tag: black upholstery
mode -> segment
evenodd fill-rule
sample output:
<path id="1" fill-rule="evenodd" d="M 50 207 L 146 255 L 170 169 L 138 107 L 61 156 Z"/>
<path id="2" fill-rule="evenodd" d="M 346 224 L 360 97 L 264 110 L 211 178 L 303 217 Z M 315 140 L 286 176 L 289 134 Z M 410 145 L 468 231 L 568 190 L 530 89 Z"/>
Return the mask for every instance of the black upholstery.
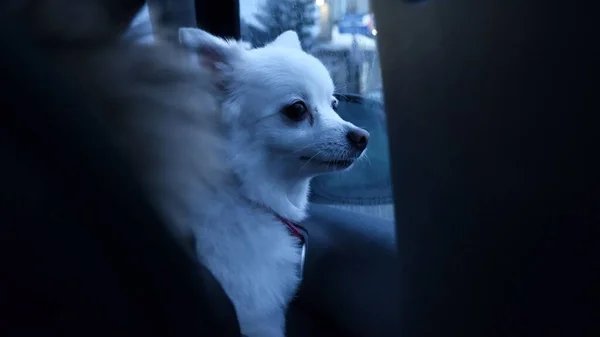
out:
<path id="1" fill-rule="evenodd" d="M 212 1 L 195 0 L 196 16 L 196 20 L 198 27 L 209 32 L 214 35 L 226 38 L 240 39 L 240 23 L 239 0 L 218 1 L 220 2 Z"/>
<path id="2" fill-rule="evenodd" d="M 321 329 L 336 327 L 336 333 L 328 336 L 393 337 L 398 335 L 399 330 L 396 318 L 398 314 L 397 271 L 394 267 L 397 265 L 397 251 L 395 245 L 394 222 L 358 213 L 333 208 L 324 205 L 312 204 L 310 208 L 310 217 L 301 224 L 309 232 L 305 269 L 305 277 L 294 306 L 300 309 L 300 315 L 310 313 L 313 325 L 321 320 L 329 324 Z"/>
<path id="3" fill-rule="evenodd" d="M 597 147 L 598 122 L 597 73 L 597 10 L 589 2 L 500 0 L 407 1 L 373 0 L 381 59 L 385 101 L 389 125 L 394 191 L 401 288 L 400 337 L 440 336 L 598 336 L 597 314 L 598 290 L 597 232 L 600 222 Z"/>

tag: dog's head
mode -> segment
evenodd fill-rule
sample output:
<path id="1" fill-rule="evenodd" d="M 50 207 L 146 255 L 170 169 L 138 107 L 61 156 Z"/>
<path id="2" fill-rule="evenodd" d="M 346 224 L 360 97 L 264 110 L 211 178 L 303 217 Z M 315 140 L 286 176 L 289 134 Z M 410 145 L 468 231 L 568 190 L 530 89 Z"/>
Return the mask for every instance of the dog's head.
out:
<path id="1" fill-rule="evenodd" d="M 347 169 L 365 152 L 369 136 L 368 132 L 342 119 L 336 112 L 338 102 L 333 96 L 334 86 L 328 71 L 320 61 L 303 51 L 296 33 L 288 30 L 263 48 L 247 49 L 237 42 L 224 40 L 198 29 L 182 28 L 179 33 L 182 44 L 194 50 L 197 60 L 211 70 L 223 93 L 223 121 L 231 136 L 234 160 L 239 157 L 245 164 L 249 162 L 261 162 L 271 174 L 284 173 L 288 179 L 293 175 L 304 178 L 328 172 Z"/>

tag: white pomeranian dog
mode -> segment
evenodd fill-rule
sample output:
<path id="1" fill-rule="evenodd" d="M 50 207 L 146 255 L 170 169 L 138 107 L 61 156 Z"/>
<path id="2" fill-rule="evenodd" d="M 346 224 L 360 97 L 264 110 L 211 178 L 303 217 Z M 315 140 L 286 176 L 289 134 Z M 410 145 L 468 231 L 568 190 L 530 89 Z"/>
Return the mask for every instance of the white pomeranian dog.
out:
<path id="1" fill-rule="evenodd" d="M 132 164 L 150 197 L 176 235 L 181 239 L 194 238 L 197 256 L 213 273 L 233 302 L 244 335 L 251 337 L 281 337 L 285 335 L 285 313 L 301 279 L 302 237 L 295 225 L 305 218 L 310 178 L 316 175 L 349 168 L 364 153 L 369 136 L 367 132 L 341 119 L 336 113 L 337 102 L 333 96 L 334 86 L 327 70 L 318 60 L 302 51 L 297 35 L 287 31 L 266 47 L 248 50 L 237 42 L 223 40 L 197 29 L 186 28 L 180 29 L 180 42 L 187 50 L 160 41 L 145 45 L 123 41 L 121 35 L 122 23 L 115 18 L 119 1 L 15 0 L 1 4 L 0 9 L 25 24 L 40 48 L 57 63 L 64 75 L 96 109 L 98 122 L 104 125 L 114 143 Z"/>
<path id="2" fill-rule="evenodd" d="M 296 225 L 306 217 L 310 179 L 317 175 L 348 169 L 365 151 L 369 136 L 368 132 L 344 120 L 336 113 L 337 101 L 334 97 L 334 85 L 328 71 L 320 61 L 303 51 L 297 35 L 292 30 L 284 33 L 263 48 L 247 49 L 237 42 L 224 40 L 196 28 L 181 28 L 179 32 L 180 43 L 191 50 L 196 62 L 208 71 L 218 89 L 221 117 L 219 122 L 226 139 L 226 165 L 231 173 L 231 179 L 220 187 L 210 199 L 201 201 L 193 215 L 192 229 L 196 242 L 196 252 L 200 260 L 212 271 L 234 303 L 243 334 L 249 337 L 283 337 L 285 333 L 285 315 L 287 306 L 295 294 L 301 278 L 302 238 Z"/>

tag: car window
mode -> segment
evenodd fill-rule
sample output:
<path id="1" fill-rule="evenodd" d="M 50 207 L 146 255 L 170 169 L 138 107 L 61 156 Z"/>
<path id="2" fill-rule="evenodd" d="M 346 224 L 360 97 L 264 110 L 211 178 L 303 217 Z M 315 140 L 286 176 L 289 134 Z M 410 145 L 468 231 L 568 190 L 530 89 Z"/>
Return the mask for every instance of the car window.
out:
<path id="1" fill-rule="evenodd" d="M 371 135 L 365 157 L 348 171 L 320 176 L 312 180 L 311 202 L 326 204 L 392 219 L 393 213 L 386 119 L 383 101 L 381 74 L 377 46 L 377 31 L 369 0 L 240 0 L 240 23 L 242 40 L 254 47 L 260 47 L 271 41 L 284 31 L 292 30 L 296 31 L 305 50 L 322 61 L 329 71 L 334 81 L 339 102 L 338 112 L 341 117 L 368 131 Z"/>

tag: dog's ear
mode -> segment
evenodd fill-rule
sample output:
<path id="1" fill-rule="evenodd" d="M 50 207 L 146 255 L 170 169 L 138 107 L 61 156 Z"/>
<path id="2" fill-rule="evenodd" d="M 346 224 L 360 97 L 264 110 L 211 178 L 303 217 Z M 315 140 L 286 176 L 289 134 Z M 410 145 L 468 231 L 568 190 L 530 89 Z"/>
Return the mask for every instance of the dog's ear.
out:
<path id="1" fill-rule="evenodd" d="M 194 28 L 184 28 L 179 28 L 179 40 L 182 45 L 195 53 L 198 57 L 203 66 L 207 68 L 217 75 L 227 70 L 231 70 L 232 63 L 239 58 L 244 48 L 235 41 L 222 39 L 200 29 Z"/>
<path id="2" fill-rule="evenodd" d="M 301 44 L 298 36 L 296 32 L 291 30 L 288 30 L 279 35 L 276 39 L 269 44 L 271 46 L 290 48 L 302 50 Z"/>

